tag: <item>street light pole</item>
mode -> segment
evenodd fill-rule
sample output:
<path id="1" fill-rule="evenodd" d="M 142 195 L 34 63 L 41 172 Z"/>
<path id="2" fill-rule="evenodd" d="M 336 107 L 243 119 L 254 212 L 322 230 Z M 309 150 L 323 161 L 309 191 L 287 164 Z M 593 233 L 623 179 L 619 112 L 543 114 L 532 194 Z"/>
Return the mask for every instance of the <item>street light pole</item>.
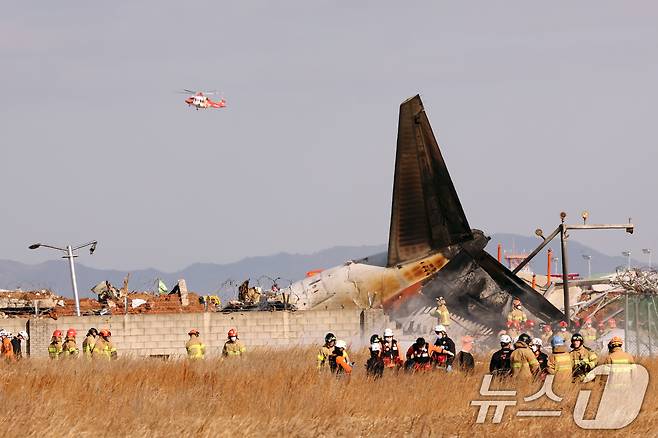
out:
<path id="1" fill-rule="evenodd" d="M 652 250 L 648 248 L 643 248 L 642 251 L 644 254 L 648 255 L 648 259 L 649 261 L 648 266 L 651 270 L 652 266 Z"/>
<path id="2" fill-rule="evenodd" d="M 89 246 L 90 254 L 93 254 L 96 248 L 98 241 L 93 241 L 74 247 L 67 245 L 66 248 L 62 248 L 50 245 L 38 243 L 30 245 L 28 249 L 36 249 L 40 247 L 44 247 L 61 251 L 65 254 L 63 257 L 69 260 L 70 273 L 72 286 L 76 308 L 76 316 L 81 316 L 79 295 L 78 293 L 77 282 L 74 263 L 74 258 L 78 256 L 73 251 Z"/>
<path id="3" fill-rule="evenodd" d="M 582 255 L 583 259 L 587 260 L 588 268 L 588 279 L 591 279 L 592 275 L 591 270 L 591 262 L 592 256 L 587 254 L 584 254 Z"/>
<path id="4" fill-rule="evenodd" d="M 629 250 L 627 251 L 623 251 L 622 254 L 623 255 L 627 257 L 627 265 L 629 271 L 631 268 L 631 251 Z"/>
<path id="5" fill-rule="evenodd" d="M 76 315 L 81 317 L 80 308 L 80 304 L 77 285 L 76 272 L 75 274 L 74 258 L 78 256 L 73 254 L 71 245 L 67 245 L 67 255 L 64 256 L 64 258 L 68 258 L 70 267 L 70 272 L 72 285 L 76 307 Z"/>

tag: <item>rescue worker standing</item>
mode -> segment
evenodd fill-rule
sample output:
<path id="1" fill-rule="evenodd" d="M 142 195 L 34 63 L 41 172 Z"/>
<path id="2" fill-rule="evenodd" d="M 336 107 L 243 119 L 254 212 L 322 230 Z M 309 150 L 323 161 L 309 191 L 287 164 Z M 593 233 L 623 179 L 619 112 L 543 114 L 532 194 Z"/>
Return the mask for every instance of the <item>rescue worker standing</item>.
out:
<path id="1" fill-rule="evenodd" d="M 547 369 L 548 373 L 555 376 L 555 382 L 565 383 L 566 382 L 571 382 L 572 374 L 572 361 L 563 338 L 559 335 L 554 335 L 551 340 L 552 352 L 549 356 Z"/>
<path id="2" fill-rule="evenodd" d="M 16 360 L 14 355 L 12 343 L 10 338 L 10 334 L 4 330 L 0 330 L 0 352 L 3 359 L 9 362 Z"/>
<path id="3" fill-rule="evenodd" d="M 111 338 L 111 332 L 106 329 L 100 330 L 98 338 L 96 339 L 94 347 L 92 351 L 92 357 L 94 358 L 107 359 L 105 360 L 116 359 L 118 358 L 117 350 L 110 338 Z"/>
<path id="4" fill-rule="evenodd" d="M 223 357 L 239 357 L 243 356 L 246 352 L 246 348 L 239 339 L 237 329 L 231 328 L 228 332 L 227 336 L 228 338 L 223 347 L 222 354 Z"/>
<path id="5" fill-rule="evenodd" d="M 518 322 L 520 327 L 524 326 L 527 320 L 527 316 L 522 309 L 521 300 L 515 297 L 512 302 L 512 310 L 508 313 L 507 320 L 509 322 Z"/>
<path id="6" fill-rule="evenodd" d="M 77 346 L 76 339 L 76 335 L 77 333 L 75 329 L 69 328 L 67 331 L 65 341 L 62 346 L 62 350 L 61 355 L 65 358 L 78 358 L 79 350 Z"/>
<path id="7" fill-rule="evenodd" d="M 438 368 L 446 368 L 446 371 L 452 371 L 452 366 L 456 353 L 455 342 L 447 335 L 446 328 L 442 325 L 437 325 L 434 329 L 437 336 L 434 345 L 438 349 L 433 349 L 431 353 L 433 359 Z"/>
<path id="8" fill-rule="evenodd" d="M 83 347 L 83 353 L 85 357 L 90 358 L 92 357 L 92 352 L 98 336 L 98 332 L 97 329 L 93 327 L 89 329 L 84 341 L 82 345 Z"/>
<path id="9" fill-rule="evenodd" d="M 612 366 L 608 378 L 608 383 L 613 386 L 619 386 L 631 389 L 631 382 L 634 360 L 633 356 L 622 350 L 623 341 L 620 337 L 616 336 L 609 341 L 608 346 L 609 355 L 605 359 L 604 364 Z"/>
<path id="10" fill-rule="evenodd" d="M 568 325 L 569 324 L 565 321 L 561 321 L 559 324 L 559 330 L 557 334 L 562 337 L 564 342 L 570 342 L 571 337 L 571 333 L 567 331 Z"/>
<path id="11" fill-rule="evenodd" d="M 514 345 L 514 350 L 510 356 L 510 361 L 512 372 L 512 377 L 519 379 L 527 379 L 529 380 L 538 373 L 540 367 L 537 359 L 533 351 L 529 347 L 531 341 L 530 337 L 526 333 L 522 333 Z"/>
<path id="12" fill-rule="evenodd" d="M 344 374 L 351 375 L 352 367 L 353 363 L 350 363 L 349 357 L 346 350 L 346 342 L 342 340 L 336 341 L 334 350 L 332 354 L 329 358 L 329 363 L 331 372 L 338 375 Z"/>
<path id="13" fill-rule="evenodd" d="M 378 342 L 370 344 L 372 345 L 369 348 L 370 356 L 366 363 L 366 371 L 367 375 L 376 379 L 382 377 L 384 369 L 384 364 L 383 360 L 381 356 L 381 344 Z"/>
<path id="14" fill-rule="evenodd" d="M 548 359 L 548 355 L 541 351 L 544 342 L 539 338 L 534 338 L 531 342 L 531 347 L 539 364 L 540 368 L 540 373 L 544 374 L 547 373 Z"/>
<path id="15" fill-rule="evenodd" d="M 511 347 L 512 345 L 512 340 L 510 336 L 506 334 L 500 335 L 500 341 L 501 349 L 495 352 L 491 357 L 489 371 L 493 375 L 499 377 L 508 377 L 512 374 L 511 370 L 510 357 L 513 350 Z"/>
<path id="16" fill-rule="evenodd" d="M 597 333 L 596 329 L 592 326 L 592 322 L 591 318 L 586 318 L 585 321 L 584 327 L 581 331 L 585 344 L 591 346 L 595 344 L 597 337 Z"/>
<path id="17" fill-rule="evenodd" d="M 451 322 L 450 313 L 447 307 L 445 299 L 442 297 L 437 297 L 436 300 L 437 305 L 436 309 L 430 312 L 430 316 L 436 317 L 439 325 L 449 326 Z"/>
<path id="18" fill-rule="evenodd" d="M 404 362 L 402 358 L 402 354 L 397 341 L 394 337 L 393 330 L 387 327 L 384 331 L 384 340 L 382 344 L 382 352 L 381 354 L 386 368 L 392 369 L 402 367 Z"/>
<path id="19" fill-rule="evenodd" d="M 29 337 L 26 331 L 20 331 L 17 336 L 15 336 L 11 341 L 15 359 L 22 359 L 22 342 L 23 340 L 27 341 Z"/>
<path id="20" fill-rule="evenodd" d="M 333 333 L 330 332 L 325 335 L 324 341 L 324 345 L 320 349 L 317 356 L 317 369 L 323 369 L 328 363 L 329 358 L 333 352 L 335 347 L 336 337 Z"/>
<path id="21" fill-rule="evenodd" d="M 62 351 L 63 346 L 62 339 L 62 332 L 58 329 L 53 332 L 53 334 L 48 349 L 49 357 L 54 360 L 58 359 Z"/>
<path id="22" fill-rule="evenodd" d="M 191 329 L 188 333 L 190 339 L 186 343 L 185 347 L 188 355 L 188 359 L 193 360 L 200 360 L 204 359 L 205 355 L 205 346 L 200 338 L 200 332 L 196 329 Z"/>
<path id="23" fill-rule="evenodd" d="M 542 328 L 542 332 L 541 336 L 542 344 L 550 345 L 550 342 L 553 336 L 553 332 L 552 328 L 550 324 L 545 324 Z"/>
<path id="24" fill-rule="evenodd" d="M 574 378 L 584 378 L 587 373 L 596 367 L 598 359 L 596 353 L 586 346 L 584 344 L 584 337 L 579 333 L 575 333 L 571 338 L 571 350 L 570 354 L 572 362 L 573 371 L 572 372 Z"/>
<path id="25" fill-rule="evenodd" d="M 622 350 L 623 341 L 620 337 L 616 336 L 609 341 L 608 346 L 609 355 L 608 355 L 603 363 L 605 364 L 618 365 L 627 365 L 634 364 L 634 360 L 633 356 L 626 352 Z"/>

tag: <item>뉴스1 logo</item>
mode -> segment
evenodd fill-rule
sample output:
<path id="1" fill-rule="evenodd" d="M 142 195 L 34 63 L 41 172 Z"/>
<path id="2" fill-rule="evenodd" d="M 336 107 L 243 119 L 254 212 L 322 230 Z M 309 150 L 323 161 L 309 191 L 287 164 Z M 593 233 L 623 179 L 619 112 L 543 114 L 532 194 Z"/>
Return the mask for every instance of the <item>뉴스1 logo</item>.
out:
<path id="1" fill-rule="evenodd" d="M 608 376 L 598 408 L 594 419 L 588 420 L 584 418 L 591 391 L 583 389 L 579 391 L 573 414 L 573 419 L 578 426 L 584 429 L 620 429 L 628 425 L 635 420 L 640 411 L 649 381 L 648 371 L 641 365 L 616 364 L 618 365 L 600 365 L 588 373 L 583 382 L 592 381 L 598 375 L 604 375 Z M 477 400 L 471 401 L 470 405 L 479 407 L 475 423 L 481 424 L 485 422 L 490 407 L 494 407 L 492 423 L 500 423 L 506 407 L 511 406 L 516 406 L 517 401 L 500 399 L 502 397 L 516 397 L 516 390 L 489 390 L 493 375 L 487 374 L 483 378 L 479 393 L 484 397 L 500 397 L 494 400 Z M 531 402 L 539 399 L 544 396 L 557 403 L 561 403 L 562 399 L 554 393 L 552 387 L 554 379 L 554 375 L 547 375 L 543 385 L 538 392 L 522 399 L 526 402 Z M 515 417 L 559 417 L 563 414 L 561 409 L 554 410 L 518 410 Z"/>

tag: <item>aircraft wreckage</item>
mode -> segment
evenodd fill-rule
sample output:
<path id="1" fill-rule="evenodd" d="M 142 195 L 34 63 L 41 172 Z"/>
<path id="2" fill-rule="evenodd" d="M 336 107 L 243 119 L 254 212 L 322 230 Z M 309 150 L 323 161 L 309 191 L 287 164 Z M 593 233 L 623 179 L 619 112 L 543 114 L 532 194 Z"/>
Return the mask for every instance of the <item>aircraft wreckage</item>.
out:
<path id="1" fill-rule="evenodd" d="M 381 307 L 399 323 L 407 323 L 418 315 L 420 311 L 434 305 L 436 297 L 441 296 L 445 298 L 454 320 L 485 330 L 491 333 L 502 325 L 512 297 L 520 298 L 525 308 L 538 319 L 551 323 L 564 318 L 563 313 L 545 298 L 485 251 L 489 238 L 481 231 L 470 228 L 422 103 L 420 96 L 416 95 L 402 103 L 400 108 L 388 251 L 324 270 L 318 274 L 293 283 L 281 291 L 297 309 L 356 307 L 362 309 Z"/>

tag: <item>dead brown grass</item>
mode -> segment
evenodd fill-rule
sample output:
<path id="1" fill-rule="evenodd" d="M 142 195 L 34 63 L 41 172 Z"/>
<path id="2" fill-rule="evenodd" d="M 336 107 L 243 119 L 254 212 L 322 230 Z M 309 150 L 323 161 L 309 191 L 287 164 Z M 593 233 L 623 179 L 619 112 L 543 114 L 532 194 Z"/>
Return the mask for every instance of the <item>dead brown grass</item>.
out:
<path id="1" fill-rule="evenodd" d="M 3 365 L 0 393 L 4 436 L 266 436 L 524 436 L 614 436 L 630 435 L 655 436 L 658 431 L 656 382 L 651 379 L 642 411 L 636 421 L 622 431 L 590 432 L 578 429 L 571 416 L 575 399 L 575 390 L 565 396 L 562 418 L 518 419 L 513 416 L 517 408 L 507 408 L 502 424 L 475 425 L 477 408 L 470 406 L 470 401 L 480 399 L 478 392 L 485 367 L 481 362 L 475 375 L 433 373 L 418 375 L 388 375 L 376 382 L 366 379 L 363 365 L 358 366 L 350 379 L 336 379 L 315 369 L 314 350 L 254 351 L 246 359 L 230 361 L 208 360 L 201 363 L 147 359 L 124 359 L 111 363 L 90 363 L 83 360 L 71 361 L 25 360 L 17 364 Z M 644 362 L 651 375 L 658 373 L 658 360 Z M 362 353 L 355 358 L 362 364 L 365 358 Z"/>

